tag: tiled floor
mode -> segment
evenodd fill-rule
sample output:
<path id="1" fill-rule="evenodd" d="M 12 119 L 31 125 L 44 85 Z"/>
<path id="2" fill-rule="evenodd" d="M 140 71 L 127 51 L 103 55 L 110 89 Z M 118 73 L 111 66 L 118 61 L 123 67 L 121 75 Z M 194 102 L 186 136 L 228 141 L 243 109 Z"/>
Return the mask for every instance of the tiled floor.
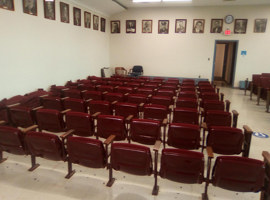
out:
<path id="1" fill-rule="evenodd" d="M 0 200 L 27 200 L 31 199 L 38 200 L 59 200 L 63 199 L 68 200 L 82 199 L 105 200 L 145 200 L 149 199 L 156 200 L 178 199 L 185 200 L 197 200 L 201 198 L 201 194 L 204 190 L 204 184 L 200 185 L 190 185 L 177 183 L 159 178 L 158 183 L 160 188 L 158 196 L 152 196 L 151 193 L 154 180 L 153 176 L 145 177 L 135 176 L 120 172 L 114 172 L 115 182 L 111 189 L 105 186 L 108 179 L 108 171 L 104 169 L 92 169 L 76 165 L 72 165 L 77 172 L 70 180 L 64 178 L 67 172 L 67 164 L 63 162 L 55 162 L 46 160 L 39 158 L 36 160 L 42 165 L 33 172 L 26 171 L 30 166 L 30 157 L 16 156 L 10 154 L 4 153 L 8 160 L 0 165 Z M 238 128 L 242 128 L 246 124 L 250 126 L 254 131 L 269 134 L 270 113 L 265 113 L 265 103 L 263 100 L 260 106 L 256 105 L 255 95 L 252 101 L 249 100 L 249 96 L 244 96 L 244 91 L 236 89 L 221 88 L 221 92 L 225 93 L 225 99 L 231 100 L 231 110 L 235 109 L 240 113 L 238 124 Z M 244 200 L 259 199 L 259 193 L 238 193 L 216 188 L 210 185 L 209 190 L 209 199 L 227 199 Z M 261 152 L 264 150 L 270 150 L 270 139 L 262 139 L 253 136 L 250 156 L 252 158 L 262 159 Z"/>

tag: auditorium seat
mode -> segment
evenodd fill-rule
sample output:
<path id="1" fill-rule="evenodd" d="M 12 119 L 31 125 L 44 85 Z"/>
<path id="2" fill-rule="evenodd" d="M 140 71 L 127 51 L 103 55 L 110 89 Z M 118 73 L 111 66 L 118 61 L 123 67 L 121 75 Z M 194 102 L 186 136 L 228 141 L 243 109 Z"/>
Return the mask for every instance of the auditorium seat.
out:
<path id="1" fill-rule="evenodd" d="M 185 123 L 199 125 L 199 114 L 197 109 L 189 108 L 174 108 L 173 115 L 173 123 Z"/>
<path id="2" fill-rule="evenodd" d="M 112 115 L 113 113 L 113 111 L 111 103 L 109 101 L 99 100 L 90 100 L 88 106 L 89 104 L 89 110 L 90 114 L 93 114 L 99 112 L 102 114 L 108 115 Z"/>
<path id="3" fill-rule="evenodd" d="M 69 98 L 65 98 L 63 103 L 64 105 L 64 110 L 69 109 L 73 111 L 79 112 L 83 112 L 87 113 L 88 111 L 87 104 L 88 103 L 83 100 L 84 99 Z"/>

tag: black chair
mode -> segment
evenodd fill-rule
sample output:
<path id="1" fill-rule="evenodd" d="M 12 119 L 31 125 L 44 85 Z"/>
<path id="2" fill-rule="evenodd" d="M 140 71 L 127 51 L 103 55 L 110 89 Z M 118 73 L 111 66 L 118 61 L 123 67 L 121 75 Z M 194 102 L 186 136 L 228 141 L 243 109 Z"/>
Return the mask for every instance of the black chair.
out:
<path id="1" fill-rule="evenodd" d="M 132 69 L 130 69 L 129 74 L 131 76 L 135 77 L 139 76 L 143 74 L 143 67 L 139 65 L 135 65 L 135 67 L 134 65 Z"/>

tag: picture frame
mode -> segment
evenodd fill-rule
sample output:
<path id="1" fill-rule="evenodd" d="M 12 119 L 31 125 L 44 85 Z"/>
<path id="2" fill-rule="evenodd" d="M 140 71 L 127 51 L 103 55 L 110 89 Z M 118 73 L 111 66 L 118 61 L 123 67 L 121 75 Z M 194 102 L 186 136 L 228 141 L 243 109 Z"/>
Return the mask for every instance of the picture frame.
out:
<path id="1" fill-rule="evenodd" d="M 235 19 L 234 29 L 234 33 L 237 34 L 245 34 L 246 32 L 247 27 L 248 19 Z"/>
<path id="2" fill-rule="evenodd" d="M 69 10 L 69 4 L 68 4 L 61 2 L 60 3 L 60 18 L 61 22 L 66 23 L 70 23 Z"/>
<path id="3" fill-rule="evenodd" d="M 152 33 L 152 20 L 142 20 L 142 33 Z"/>
<path id="4" fill-rule="evenodd" d="M 265 19 L 255 19 L 254 24 L 254 33 L 264 33 L 266 32 L 267 20 L 268 19 L 263 18 Z"/>
<path id="5" fill-rule="evenodd" d="M 136 20 L 126 20 L 126 33 L 136 33 Z"/>
<path id="6" fill-rule="evenodd" d="M 73 7 L 73 22 L 75 26 L 81 26 L 81 9 L 76 7 Z"/>
<path id="7" fill-rule="evenodd" d="M 98 30 L 99 28 L 99 16 L 95 15 L 93 15 L 93 28 L 94 30 Z"/>
<path id="8" fill-rule="evenodd" d="M 211 19 L 211 24 L 210 33 L 222 33 L 223 29 L 223 19 Z"/>
<path id="9" fill-rule="evenodd" d="M 169 20 L 158 20 L 158 34 L 168 34 L 169 32 Z"/>
<path id="10" fill-rule="evenodd" d="M 37 0 L 23 0 L 23 12 L 30 15 L 34 15 L 37 16 Z"/>
<path id="11" fill-rule="evenodd" d="M 175 33 L 186 33 L 186 31 L 187 19 L 176 19 L 175 22 Z"/>
<path id="12" fill-rule="evenodd" d="M 193 27 L 192 32 L 195 33 L 204 33 L 205 19 L 193 19 Z"/>
<path id="13" fill-rule="evenodd" d="M 46 19 L 55 20 L 55 0 L 48 1 L 44 0 L 43 0 L 44 8 L 44 16 Z"/>
<path id="14" fill-rule="evenodd" d="M 16 10 L 14 8 L 14 0 L 0 0 L 0 8 L 12 11 Z"/>
<path id="15" fill-rule="evenodd" d="M 91 13 L 86 11 L 84 11 L 84 27 L 90 29 L 91 27 Z"/>
<path id="16" fill-rule="evenodd" d="M 105 32 L 106 24 L 106 19 L 101 17 L 101 32 Z"/>
<path id="17" fill-rule="evenodd" d="M 120 20 L 113 20 L 115 21 L 111 21 L 111 33 L 114 34 L 120 33 L 120 32 L 121 28 L 120 30 L 121 26 L 120 28 L 121 23 L 120 25 Z"/>

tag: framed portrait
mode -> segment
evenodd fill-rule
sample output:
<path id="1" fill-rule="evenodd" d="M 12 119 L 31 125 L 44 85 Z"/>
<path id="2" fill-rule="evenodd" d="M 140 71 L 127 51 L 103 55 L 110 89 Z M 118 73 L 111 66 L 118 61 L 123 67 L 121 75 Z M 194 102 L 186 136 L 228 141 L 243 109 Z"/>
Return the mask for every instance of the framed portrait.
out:
<path id="1" fill-rule="evenodd" d="M 6 9 L 9 10 L 14 11 L 14 0 L 0 0 L 0 8 Z"/>
<path id="2" fill-rule="evenodd" d="M 213 33 L 221 33 L 223 29 L 223 19 L 212 19 L 211 21 L 211 25 L 210 32 Z"/>
<path id="3" fill-rule="evenodd" d="M 161 34 L 168 34 L 169 32 L 169 20 L 159 20 L 158 23 L 158 33 Z"/>
<path id="4" fill-rule="evenodd" d="M 175 33 L 186 33 L 186 29 L 187 19 L 176 19 L 175 24 Z"/>
<path id="5" fill-rule="evenodd" d="M 136 33 L 136 20 L 126 20 L 126 33 Z"/>
<path id="6" fill-rule="evenodd" d="M 74 7 L 73 8 L 73 15 L 74 25 L 77 26 L 81 26 L 81 9 Z"/>
<path id="7" fill-rule="evenodd" d="M 234 33 L 237 34 L 244 34 L 246 33 L 247 25 L 248 20 L 246 19 L 235 19 L 234 29 Z"/>
<path id="8" fill-rule="evenodd" d="M 23 11 L 24 13 L 37 16 L 37 0 L 23 0 Z"/>
<path id="9" fill-rule="evenodd" d="M 152 33 L 152 20 L 142 20 L 142 33 Z"/>
<path id="10" fill-rule="evenodd" d="M 69 4 L 63 3 L 64 2 L 60 2 L 60 14 L 61 22 L 65 23 L 69 23 L 70 22 L 69 15 Z"/>
<path id="11" fill-rule="evenodd" d="M 93 15 L 93 28 L 94 30 L 98 30 L 99 28 L 99 17 L 95 15 Z"/>
<path id="12" fill-rule="evenodd" d="M 265 33 L 266 29 L 267 21 L 267 19 L 255 19 L 254 28 L 254 32 L 257 33 Z"/>
<path id="13" fill-rule="evenodd" d="M 111 21 L 111 33 L 114 33 L 112 34 L 116 33 L 120 33 L 120 21 L 118 20 L 114 21 Z"/>
<path id="14" fill-rule="evenodd" d="M 44 17 L 48 19 L 55 20 L 55 0 L 48 1 L 44 0 Z"/>
<path id="15" fill-rule="evenodd" d="M 91 13 L 85 11 L 84 14 L 84 24 L 85 28 L 89 28 L 90 30 L 91 26 Z"/>
<path id="16" fill-rule="evenodd" d="M 101 32 L 105 32 L 106 23 L 106 19 L 101 17 Z"/>
<path id="17" fill-rule="evenodd" d="M 194 19 L 193 22 L 193 33 L 204 33 L 205 20 L 203 19 Z"/>

